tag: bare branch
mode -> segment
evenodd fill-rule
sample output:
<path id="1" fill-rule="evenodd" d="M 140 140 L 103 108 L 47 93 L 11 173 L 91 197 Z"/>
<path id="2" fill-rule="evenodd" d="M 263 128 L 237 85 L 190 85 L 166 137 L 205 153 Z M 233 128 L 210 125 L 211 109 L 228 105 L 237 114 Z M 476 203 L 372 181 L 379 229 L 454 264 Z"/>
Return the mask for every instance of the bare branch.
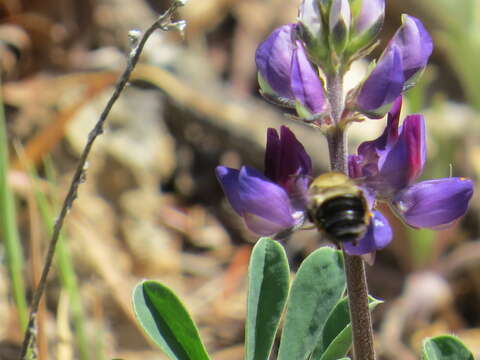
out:
<path id="1" fill-rule="evenodd" d="M 165 31 L 177 30 L 182 32 L 185 26 L 185 21 L 172 22 L 172 16 L 178 7 L 184 6 L 187 0 L 175 0 L 171 7 L 156 20 L 142 35 L 139 31 L 133 30 L 128 34 L 132 49 L 128 56 L 128 62 L 126 67 L 119 79 L 116 85 L 113 93 L 106 105 L 93 129 L 89 133 L 86 145 L 83 150 L 76 170 L 71 182 L 69 190 L 65 198 L 60 212 L 53 229 L 39 283 L 34 293 L 30 311 L 28 324 L 23 341 L 19 360 L 25 360 L 29 349 L 33 344 L 36 331 L 36 317 L 40 301 L 45 289 L 47 277 L 53 261 L 55 250 L 64 221 L 76 198 L 80 184 L 84 182 L 87 162 L 91 149 L 97 137 L 103 133 L 104 124 L 114 104 L 117 100 L 125 87 L 135 67 L 142 52 L 146 42 L 152 33 L 158 29 Z"/>

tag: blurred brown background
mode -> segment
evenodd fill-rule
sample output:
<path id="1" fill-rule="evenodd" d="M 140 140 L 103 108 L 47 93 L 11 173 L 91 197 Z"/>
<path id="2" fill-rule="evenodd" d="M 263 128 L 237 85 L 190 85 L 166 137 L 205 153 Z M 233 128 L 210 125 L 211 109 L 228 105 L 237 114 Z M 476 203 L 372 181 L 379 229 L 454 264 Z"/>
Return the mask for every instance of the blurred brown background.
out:
<path id="1" fill-rule="evenodd" d="M 273 0 L 191 0 L 176 16 L 187 21 L 185 39 L 174 33 L 156 33 L 149 40 L 131 82 L 108 119 L 105 134 L 100 137 L 90 158 L 87 179 L 67 220 L 65 241 L 76 273 L 82 310 L 78 312 L 56 266 L 51 276 L 39 320 L 39 359 L 81 359 L 75 316 L 81 314 L 88 359 L 164 359 L 136 327 L 129 298 L 134 285 L 143 278 L 160 280 L 177 292 L 199 325 L 200 332 L 213 359 L 242 359 L 247 261 L 254 239 L 225 201 L 213 171 L 218 163 L 238 168 L 243 163 L 262 169 L 266 128 L 288 124 L 304 143 L 314 161 L 316 173 L 327 171 L 327 148 L 320 134 L 285 119 L 279 111 L 258 96 L 254 58 L 255 47 L 277 26 L 295 20 L 297 1 Z M 86 137 L 107 101 L 129 50 L 127 33 L 133 29 L 146 29 L 170 3 L 162 0 L 4 0 L 0 2 L 0 63 L 11 159 L 9 180 L 17 199 L 18 224 L 26 260 L 24 275 L 31 295 L 32 283 L 38 278 L 49 231 L 40 210 L 27 164 L 33 164 L 40 177 L 38 184 L 56 210 L 65 193 Z M 378 254 L 376 264 L 368 270 L 371 293 L 387 302 L 374 311 L 376 342 L 381 359 L 415 359 L 423 337 L 447 332 L 457 334 L 478 354 L 480 350 L 480 244 L 478 240 L 478 195 L 475 199 L 468 215 L 452 228 L 439 232 L 407 230 L 389 214 L 397 235 L 391 246 Z M 421 84 L 408 97 L 410 110 L 425 112 L 429 126 L 429 164 L 425 178 L 446 177 L 453 163 L 453 174 L 476 178 L 480 165 L 478 114 L 480 91 L 475 85 L 475 57 L 479 49 L 476 1 L 461 0 L 453 10 L 447 0 L 418 2 L 389 0 L 382 40 L 383 45 L 399 25 L 402 12 L 421 17 L 437 45 Z M 0 266 L 0 359 L 12 359 L 22 338 L 11 293 L 7 269 Z M 315 232 L 301 231 L 285 243 L 293 268 L 320 243 Z M 352 146 L 377 135 L 385 123 L 375 120 L 352 129 Z"/>

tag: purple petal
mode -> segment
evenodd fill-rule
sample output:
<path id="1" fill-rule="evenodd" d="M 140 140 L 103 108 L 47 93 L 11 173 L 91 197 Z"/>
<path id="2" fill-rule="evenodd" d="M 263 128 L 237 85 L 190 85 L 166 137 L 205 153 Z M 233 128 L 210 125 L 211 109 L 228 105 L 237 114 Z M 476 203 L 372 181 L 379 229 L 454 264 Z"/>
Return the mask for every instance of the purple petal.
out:
<path id="1" fill-rule="evenodd" d="M 375 35 L 378 33 L 383 23 L 385 8 L 385 0 L 363 0 L 361 6 L 360 14 L 356 17 L 354 25 L 354 29 L 357 34 L 360 34 L 367 31 L 371 32 Z"/>
<path id="2" fill-rule="evenodd" d="M 291 70 L 291 89 L 294 97 L 298 101 L 310 112 L 313 114 L 317 114 L 325 112 L 327 107 L 326 104 L 327 104 L 324 90 L 322 82 L 319 77 L 318 73 L 309 61 L 301 43 L 297 40 L 297 47 L 294 49 L 293 54 Z"/>
<path id="3" fill-rule="evenodd" d="M 392 230 L 386 218 L 378 211 L 373 211 L 373 216 L 365 236 L 355 245 L 351 242 L 344 242 L 344 250 L 350 255 L 362 255 L 372 253 L 385 247 L 392 241 Z"/>
<path id="4" fill-rule="evenodd" d="M 359 155 L 349 155 L 348 158 L 348 174 L 350 178 L 358 178 L 363 176 L 363 157 Z"/>
<path id="5" fill-rule="evenodd" d="M 398 30 L 392 39 L 389 46 L 396 46 L 399 48 L 402 55 L 402 64 L 405 81 L 407 81 L 426 67 L 429 58 L 433 50 L 433 41 L 420 20 L 412 16 L 404 15 L 402 18 L 402 25 Z"/>
<path id="6" fill-rule="evenodd" d="M 236 212 L 243 217 L 248 227 L 254 232 L 260 235 L 271 235 L 289 228 L 295 225 L 295 220 L 292 216 L 293 211 L 287 194 L 284 189 L 265 178 L 262 174 L 251 168 L 247 167 L 242 167 L 240 171 L 220 166 L 216 168 L 216 174 L 229 201 Z"/>
<path id="7" fill-rule="evenodd" d="M 470 200 L 473 194 L 473 181 L 463 178 L 444 178 L 420 182 L 405 189 L 396 196 L 393 202 L 394 207 L 406 223 L 414 227 L 420 228 L 424 227 L 431 228 L 437 228 L 446 226 L 465 214 Z"/>
<path id="8" fill-rule="evenodd" d="M 391 146 L 386 146 L 386 150 L 380 153 L 378 162 L 379 174 L 390 186 L 393 191 L 397 191 L 404 188 L 412 183 L 423 171 L 426 155 L 425 123 L 422 115 L 411 115 L 406 117 L 403 125 L 400 130 L 400 134 L 397 141 Z"/>
<path id="9" fill-rule="evenodd" d="M 271 180 L 276 183 L 278 182 L 280 165 L 281 163 L 281 152 L 280 139 L 276 129 L 272 128 L 267 128 L 267 136 L 265 156 L 264 164 L 265 170 L 265 175 Z"/>
<path id="10" fill-rule="evenodd" d="M 388 114 L 387 125 L 381 136 L 374 140 L 363 142 L 358 148 L 358 154 L 364 163 L 365 164 L 374 164 L 377 169 L 375 172 L 370 174 L 364 173 L 363 176 L 374 175 L 378 170 L 378 160 L 382 153 L 394 146 L 398 138 L 399 121 L 402 102 L 402 98 L 400 95 L 394 102 L 390 111 Z"/>
<path id="11" fill-rule="evenodd" d="M 402 92 L 404 83 L 404 77 L 402 71 L 402 66 L 401 53 L 398 47 L 394 45 L 389 47 L 387 51 L 382 56 L 374 69 L 365 81 L 362 86 L 356 101 L 360 111 L 373 118 L 383 117 L 389 106 Z"/>
<path id="12" fill-rule="evenodd" d="M 265 157 L 265 173 L 271 180 L 285 188 L 289 191 L 289 185 L 294 184 L 297 177 L 310 177 L 312 173 L 312 163 L 310 158 L 302 144 L 297 139 L 292 131 L 287 126 L 282 126 L 280 130 L 280 138 L 274 129 L 269 129 L 267 135 L 267 149 Z"/>
<path id="13" fill-rule="evenodd" d="M 280 96 L 285 98 L 294 99 L 290 87 L 290 70 L 294 45 L 292 38 L 292 33 L 295 27 L 294 23 L 277 28 L 272 32 L 266 40 L 259 45 L 256 52 L 256 64 L 260 74 L 274 91 Z"/>

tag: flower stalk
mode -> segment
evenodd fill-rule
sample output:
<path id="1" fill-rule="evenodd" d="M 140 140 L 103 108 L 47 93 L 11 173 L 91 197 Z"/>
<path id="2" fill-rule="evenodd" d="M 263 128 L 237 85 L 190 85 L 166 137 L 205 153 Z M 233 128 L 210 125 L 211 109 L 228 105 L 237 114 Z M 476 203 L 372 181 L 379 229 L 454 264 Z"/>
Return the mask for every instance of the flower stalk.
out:
<path id="1" fill-rule="evenodd" d="M 354 358 L 358 360 L 375 360 L 375 354 L 373 344 L 373 332 L 371 318 L 368 303 L 368 287 L 366 277 L 365 266 L 363 260 L 360 256 L 351 256 L 344 252 L 346 278 L 353 339 Z M 327 136 L 329 151 L 331 170 L 348 174 L 347 159 L 347 141 L 346 132 L 344 128 L 338 125 L 333 127 Z M 331 108 L 331 112 L 334 123 L 339 124 L 344 105 L 343 98 L 343 80 L 341 75 L 338 73 L 328 79 L 327 86 L 327 95 L 330 101 Z"/>

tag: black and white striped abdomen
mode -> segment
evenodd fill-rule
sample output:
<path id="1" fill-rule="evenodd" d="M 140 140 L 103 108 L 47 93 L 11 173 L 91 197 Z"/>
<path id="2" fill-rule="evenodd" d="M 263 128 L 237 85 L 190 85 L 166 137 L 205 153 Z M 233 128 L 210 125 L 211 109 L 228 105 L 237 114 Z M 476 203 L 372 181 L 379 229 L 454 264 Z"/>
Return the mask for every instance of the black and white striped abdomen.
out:
<path id="1" fill-rule="evenodd" d="M 326 201 L 318 207 L 314 215 L 317 223 L 332 240 L 341 242 L 346 241 L 354 241 L 364 234 L 367 228 L 365 220 L 366 211 L 365 204 L 361 198 L 349 194 L 335 197 Z"/>

